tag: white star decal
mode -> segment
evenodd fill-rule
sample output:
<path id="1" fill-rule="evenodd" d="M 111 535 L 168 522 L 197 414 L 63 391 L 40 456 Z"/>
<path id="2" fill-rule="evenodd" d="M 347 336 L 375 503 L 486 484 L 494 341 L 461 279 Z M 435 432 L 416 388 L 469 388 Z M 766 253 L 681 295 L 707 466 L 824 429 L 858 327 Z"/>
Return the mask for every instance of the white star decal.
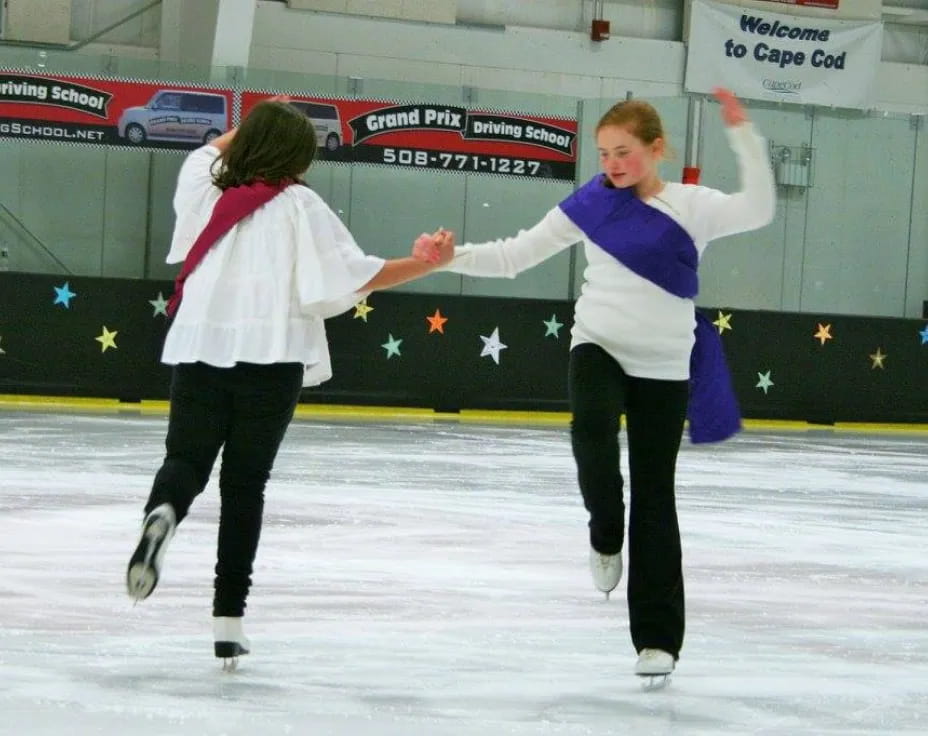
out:
<path id="1" fill-rule="evenodd" d="M 500 351 L 508 347 L 500 342 L 499 329 L 497 326 L 489 337 L 483 336 L 479 336 L 484 343 L 479 357 L 484 357 L 489 356 L 493 358 L 494 362 L 498 365 Z"/>

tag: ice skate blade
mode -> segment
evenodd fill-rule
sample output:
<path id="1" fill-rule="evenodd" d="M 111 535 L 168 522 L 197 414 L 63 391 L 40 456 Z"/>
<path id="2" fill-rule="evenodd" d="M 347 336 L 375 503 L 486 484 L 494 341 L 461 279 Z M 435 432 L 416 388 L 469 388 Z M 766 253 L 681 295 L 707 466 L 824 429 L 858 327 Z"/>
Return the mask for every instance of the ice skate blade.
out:
<path id="1" fill-rule="evenodd" d="M 669 685 L 671 681 L 671 674 L 641 674 L 637 675 L 641 681 L 642 689 L 647 692 L 659 690 L 663 689 Z"/>
<path id="2" fill-rule="evenodd" d="M 237 671 L 239 657 L 249 653 L 249 650 L 242 646 L 239 642 L 233 641 L 216 641 L 214 644 L 214 652 L 216 657 L 222 660 L 222 671 L 229 673 Z"/>
<path id="3" fill-rule="evenodd" d="M 162 553 L 162 549 L 168 542 L 172 533 L 172 524 L 160 516 L 149 517 L 143 529 L 141 538 L 130 560 L 126 575 L 127 592 L 129 596 L 135 603 L 150 596 L 158 583 L 160 562 L 159 557 Z"/>
<path id="4" fill-rule="evenodd" d="M 151 595 L 157 583 L 157 578 L 152 568 L 147 566 L 145 562 L 133 564 L 129 569 L 127 573 L 127 591 L 129 596 L 135 604 Z"/>

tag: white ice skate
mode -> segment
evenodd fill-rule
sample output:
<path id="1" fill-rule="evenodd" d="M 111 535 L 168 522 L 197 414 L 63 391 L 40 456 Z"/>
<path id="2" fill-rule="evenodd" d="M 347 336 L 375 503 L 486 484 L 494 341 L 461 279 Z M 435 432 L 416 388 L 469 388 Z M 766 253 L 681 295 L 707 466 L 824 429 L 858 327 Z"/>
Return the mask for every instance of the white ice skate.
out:
<path id="1" fill-rule="evenodd" d="M 607 601 L 612 590 L 616 588 L 621 578 L 623 567 L 621 553 L 612 555 L 603 554 L 590 547 L 590 565 L 594 586 L 605 594 Z"/>
<path id="2" fill-rule="evenodd" d="M 140 540 L 130 560 L 127 570 L 127 590 L 129 597 L 137 602 L 146 598 L 151 594 L 158 583 L 165 553 L 176 527 L 176 516 L 173 507 L 165 502 L 152 510 L 144 519 Z"/>
<path id="3" fill-rule="evenodd" d="M 222 670 L 226 672 L 232 672 L 236 670 L 239 656 L 250 653 L 250 642 L 243 632 L 242 617 L 213 617 L 214 637 L 214 648 L 215 656 L 223 660 Z"/>
<path id="4" fill-rule="evenodd" d="M 648 690 L 661 688 L 668 684 L 675 665 L 674 657 L 669 653 L 659 649 L 645 648 L 640 651 L 635 668 L 635 674 L 644 679 L 644 687 Z"/>

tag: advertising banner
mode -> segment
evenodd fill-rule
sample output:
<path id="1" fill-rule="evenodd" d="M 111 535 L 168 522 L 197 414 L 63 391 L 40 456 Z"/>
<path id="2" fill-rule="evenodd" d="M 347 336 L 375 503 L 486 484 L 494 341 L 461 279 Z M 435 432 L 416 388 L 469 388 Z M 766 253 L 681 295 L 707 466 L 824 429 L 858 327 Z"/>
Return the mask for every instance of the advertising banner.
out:
<path id="1" fill-rule="evenodd" d="M 376 164 L 513 176 L 573 180 L 575 172 L 577 121 L 504 112 L 472 110 L 457 106 L 422 103 L 394 103 L 379 101 L 309 97 L 291 94 L 291 103 L 310 118 L 316 131 L 321 160 Z M 243 117 L 258 102 L 277 93 L 245 91 L 242 98 Z"/>
<path id="2" fill-rule="evenodd" d="M 0 137 L 142 148 L 191 150 L 228 130 L 231 125 L 234 99 L 232 90 L 206 88 L 188 85 L 111 79 L 83 78 L 0 70 Z"/>
<path id="3" fill-rule="evenodd" d="M 314 123 L 321 160 L 436 169 L 494 175 L 573 180 L 576 162 L 577 120 L 527 114 L 473 109 L 449 105 L 315 97 L 294 93 L 291 102 Z M 0 70 L 0 138 L 9 138 L 158 150 L 192 150 L 225 132 L 260 101 L 277 92 L 249 91 L 160 82 L 38 74 L 30 71 Z"/>
<path id="4" fill-rule="evenodd" d="M 866 109 L 872 107 L 875 81 L 881 58 L 882 23 L 867 21 L 849 21 L 767 12 L 706 0 L 693 0 L 687 49 L 685 87 L 687 91 L 707 93 L 717 86 L 727 87 L 740 96 L 754 99 Z"/>

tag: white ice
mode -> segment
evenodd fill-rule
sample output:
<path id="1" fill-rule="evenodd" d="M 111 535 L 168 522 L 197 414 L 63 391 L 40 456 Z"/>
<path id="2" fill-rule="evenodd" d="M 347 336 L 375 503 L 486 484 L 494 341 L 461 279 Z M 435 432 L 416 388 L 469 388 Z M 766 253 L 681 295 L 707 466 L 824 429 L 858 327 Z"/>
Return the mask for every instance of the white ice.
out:
<path id="1" fill-rule="evenodd" d="M 504 427 L 453 422 L 393 423 L 297 421 L 291 427 L 267 491 L 266 518 L 245 625 L 254 647 L 235 674 L 223 674 L 212 653 L 210 611 L 218 504 L 215 476 L 174 538 L 158 590 L 135 608 L 124 593 L 125 564 L 136 542 L 142 506 L 162 454 L 165 416 L 87 415 L 5 411 L 0 420 L 0 734 L 260 736 L 300 734 L 481 736 L 511 734 L 925 734 L 928 730 L 928 569 L 925 538 L 928 519 L 928 435 L 869 435 L 832 432 L 746 433 L 722 446 L 683 447 L 678 470 L 678 504 L 683 535 L 688 624 L 681 660 L 668 689 L 645 693 L 635 677 L 624 596 L 607 601 L 593 589 L 587 566 L 586 519 L 576 484 L 566 427 Z"/>

